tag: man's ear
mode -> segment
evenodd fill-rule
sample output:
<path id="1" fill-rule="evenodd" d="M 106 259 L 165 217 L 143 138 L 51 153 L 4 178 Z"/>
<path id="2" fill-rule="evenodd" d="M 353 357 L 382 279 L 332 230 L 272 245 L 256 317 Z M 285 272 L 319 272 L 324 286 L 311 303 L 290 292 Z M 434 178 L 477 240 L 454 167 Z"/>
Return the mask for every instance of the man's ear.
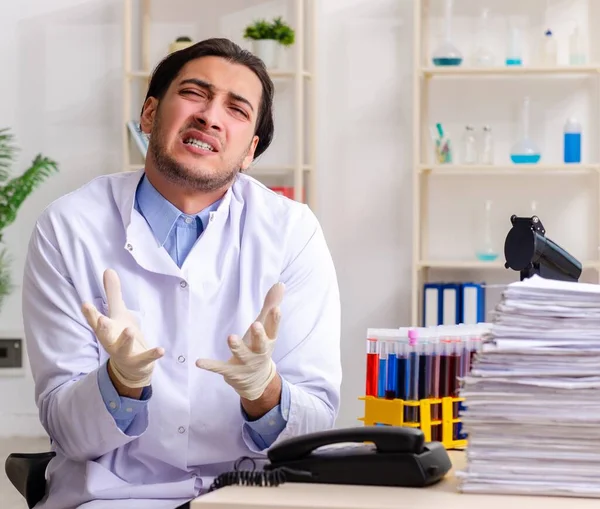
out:
<path id="1" fill-rule="evenodd" d="M 153 97 L 149 97 L 145 102 L 142 111 L 140 122 L 141 129 L 143 133 L 148 134 L 152 131 L 153 126 L 157 108 L 158 106 L 158 100 Z"/>
<path id="2" fill-rule="evenodd" d="M 247 153 L 245 157 L 242 162 L 241 169 L 243 171 L 247 170 L 254 158 L 254 154 L 259 140 L 258 136 L 254 136 L 251 143 Z"/>

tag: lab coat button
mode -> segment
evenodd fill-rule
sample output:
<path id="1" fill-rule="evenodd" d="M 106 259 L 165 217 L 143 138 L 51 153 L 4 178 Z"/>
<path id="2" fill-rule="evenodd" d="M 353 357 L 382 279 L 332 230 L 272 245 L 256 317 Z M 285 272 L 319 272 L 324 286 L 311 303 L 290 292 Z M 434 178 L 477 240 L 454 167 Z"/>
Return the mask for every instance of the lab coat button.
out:
<path id="1" fill-rule="evenodd" d="M 180 287 L 182 288 L 186 288 L 188 285 L 186 281 L 182 280 L 181 282 L 180 280 Z"/>
<path id="2" fill-rule="evenodd" d="M 185 361 L 185 357 L 183 356 L 179 356 L 178 358 L 178 362 L 180 363 L 184 363 Z"/>
<path id="3" fill-rule="evenodd" d="M 130 251 L 134 250 L 133 249 L 132 243 L 131 245 L 129 242 L 126 246 L 126 250 L 127 249 Z"/>
<path id="4" fill-rule="evenodd" d="M 182 426 L 178 428 L 178 432 L 181 434 L 183 434 L 185 431 L 185 427 Z"/>

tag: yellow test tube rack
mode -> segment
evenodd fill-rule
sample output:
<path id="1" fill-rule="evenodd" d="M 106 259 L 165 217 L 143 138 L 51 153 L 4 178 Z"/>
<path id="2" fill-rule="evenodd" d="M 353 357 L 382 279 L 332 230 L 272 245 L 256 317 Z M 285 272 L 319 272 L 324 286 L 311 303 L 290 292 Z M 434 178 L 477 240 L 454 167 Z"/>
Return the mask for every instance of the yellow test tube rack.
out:
<path id="1" fill-rule="evenodd" d="M 454 418 L 454 406 L 465 400 L 461 397 L 445 397 L 437 399 L 424 399 L 416 401 L 405 401 L 401 399 L 388 399 L 371 396 L 363 396 L 358 399 L 365 402 L 365 412 L 364 417 L 358 419 L 368 426 L 379 425 L 399 426 L 419 428 L 423 431 L 426 442 L 432 440 L 432 427 L 441 425 L 441 443 L 448 449 L 461 449 L 467 446 L 467 439 L 454 439 L 454 425 L 461 422 L 461 418 Z M 419 422 L 404 422 L 405 407 L 419 407 Z M 441 420 L 432 420 L 432 405 L 441 405 Z"/>

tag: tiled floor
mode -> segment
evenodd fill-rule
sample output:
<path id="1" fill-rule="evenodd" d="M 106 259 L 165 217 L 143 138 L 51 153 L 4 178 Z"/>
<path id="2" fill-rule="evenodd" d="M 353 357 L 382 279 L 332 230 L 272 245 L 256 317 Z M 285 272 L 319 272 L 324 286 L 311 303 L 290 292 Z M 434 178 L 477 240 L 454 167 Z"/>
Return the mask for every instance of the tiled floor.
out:
<path id="1" fill-rule="evenodd" d="M 4 471 L 4 464 L 7 456 L 13 452 L 41 452 L 49 450 L 49 444 L 48 439 L 42 438 L 38 439 L 28 438 L 12 438 L 8 439 L 0 439 L 0 466 L 2 470 L 0 473 L 0 507 L 3 509 L 27 509 L 27 505 L 22 497 L 10 483 Z"/>

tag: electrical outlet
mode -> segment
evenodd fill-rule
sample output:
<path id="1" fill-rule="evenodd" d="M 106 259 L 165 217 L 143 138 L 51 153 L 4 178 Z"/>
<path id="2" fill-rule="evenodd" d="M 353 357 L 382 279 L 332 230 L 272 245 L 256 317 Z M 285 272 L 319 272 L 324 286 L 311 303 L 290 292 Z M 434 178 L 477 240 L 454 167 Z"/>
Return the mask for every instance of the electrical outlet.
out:
<path id="1" fill-rule="evenodd" d="M 22 340 L 17 338 L 2 338 L 0 341 L 0 368 L 20 368 L 23 366 L 22 345 Z"/>

